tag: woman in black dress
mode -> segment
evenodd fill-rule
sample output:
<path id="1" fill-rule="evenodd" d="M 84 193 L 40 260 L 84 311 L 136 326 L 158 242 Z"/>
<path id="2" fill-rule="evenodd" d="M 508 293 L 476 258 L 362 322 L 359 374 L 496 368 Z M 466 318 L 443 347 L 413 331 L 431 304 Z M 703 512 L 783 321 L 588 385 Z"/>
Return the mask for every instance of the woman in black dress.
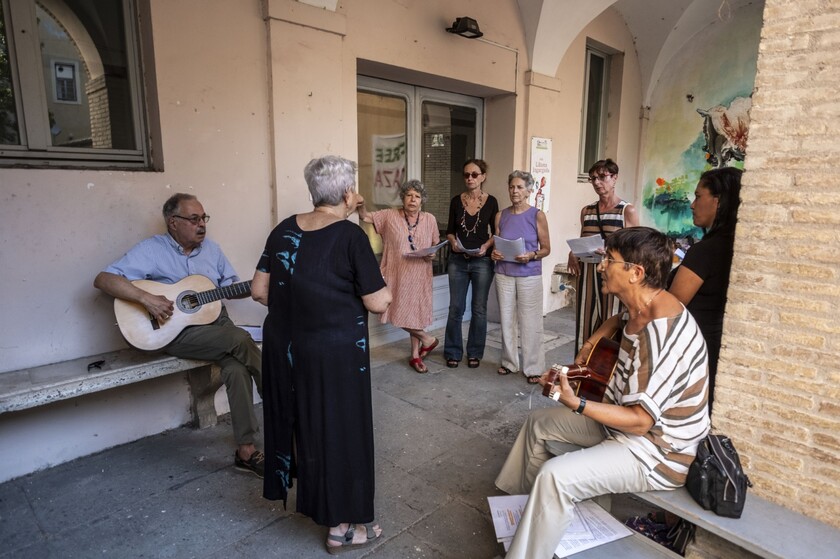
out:
<path id="1" fill-rule="evenodd" d="M 383 313 L 392 300 L 366 235 L 357 225 L 346 220 L 359 204 L 355 188 L 355 163 L 339 157 L 327 156 L 310 161 L 303 172 L 314 204 L 313 211 L 288 217 L 270 233 L 252 283 L 252 297 L 269 307 L 263 330 L 263 397 L 266 467 L 264 498 L 285 501 L 294 476 L 298 479 L 297 511 L 310 517 L 317 523 L 329 527 L 326 549 L 332 554 L 372 542 L 382 533 L 374 518 L 374 459 L 368 333 L 368 312 Z"/>
<path id="2" fill-rule="evenodd" d="M 694 224 L 704 230 L 704 237 L 689 249 L 680 265 L 673 274 L 669 289 L 688 309 L 698 324 L 707 344 L 709 359 L 709 409 L 711 414 L 714 395 L 714 387 L 722 335 L 722 328 L 734 246 L 734 235 L 740 201 L 741 170 L 731 167 L 706 171 L 701 175 L 695 190 L 695 199 L 691 205 Z"/>

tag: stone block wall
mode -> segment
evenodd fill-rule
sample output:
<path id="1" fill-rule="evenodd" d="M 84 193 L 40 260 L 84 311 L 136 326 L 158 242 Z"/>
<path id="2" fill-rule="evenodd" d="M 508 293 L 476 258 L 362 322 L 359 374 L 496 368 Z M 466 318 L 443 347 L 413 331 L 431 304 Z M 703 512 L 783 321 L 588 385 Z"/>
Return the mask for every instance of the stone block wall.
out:
<path id="1" fill-rule="evenodd" d="M 732 271 L 713 414 L 713 430 L 731 435 L 755 486 L 751 491 L 782 505 L 840 528 L 840 276 L 840 176 L 836 164 L 840 150 L 840 56 L 840 3 L 836 0 L 766 0 L 751 114 L 751 123 Z M 705 550 L 715 547 L 698 542 Z"/>

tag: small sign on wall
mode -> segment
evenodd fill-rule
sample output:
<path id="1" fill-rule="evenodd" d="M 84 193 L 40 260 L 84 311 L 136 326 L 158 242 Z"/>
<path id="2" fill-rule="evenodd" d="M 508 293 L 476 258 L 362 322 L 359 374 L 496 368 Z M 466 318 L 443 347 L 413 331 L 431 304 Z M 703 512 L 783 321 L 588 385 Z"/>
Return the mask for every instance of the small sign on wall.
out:
<path id="1" fill-rule="evenodd" d="M 535 181 L 535 188 L 529 198 L 529 203 L 546 213 L 549 206 L 550 186 L 550 179 L 552 155 L 552 140 L 548 138 L 531 137 L 531 167 L 530 171 Z"/>

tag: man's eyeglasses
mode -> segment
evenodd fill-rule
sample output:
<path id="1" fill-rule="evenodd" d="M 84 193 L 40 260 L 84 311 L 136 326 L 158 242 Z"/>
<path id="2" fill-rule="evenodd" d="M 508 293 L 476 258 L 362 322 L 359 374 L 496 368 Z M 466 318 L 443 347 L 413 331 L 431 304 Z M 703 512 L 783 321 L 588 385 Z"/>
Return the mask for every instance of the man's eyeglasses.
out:
<path id="1" fill-rule="evenodd" d="M 178 215 L 174 215 L 172 216 L 180 219 L 188 221 L 192 224 L 198 226 L 202 221 L 205 223 L 209 222 L 210 216 L 205 214 L 201 216 L 193 215 L 195 216 L 186 217 Z"/>
<path id="2" fill-rule="evenodd" d="M 465 179 L 467 179 L 471 178 L 475 179 L 482 175 L 484 173 L 476 172 L 464 172 L 463 175 Z"/>
<path id="3" fill-rule="evenodd" d="M 417 250 L 413 242 L 413 237 L 410 233 L 408 236 L 408 240 L 410 244 L 410 248 L 412 251 L 416 251 Z"/>
<path id="4" fill-rule="evenodd" d="M 611 174 L 607 173 L 609 174 L 601 174 L 593 176 L 590 176 L 588 180 L 591 184 L 595 184 L 599 180 L 603 182 L 604 181 L 609 178 L 615 176 L 615 174 Z"/>

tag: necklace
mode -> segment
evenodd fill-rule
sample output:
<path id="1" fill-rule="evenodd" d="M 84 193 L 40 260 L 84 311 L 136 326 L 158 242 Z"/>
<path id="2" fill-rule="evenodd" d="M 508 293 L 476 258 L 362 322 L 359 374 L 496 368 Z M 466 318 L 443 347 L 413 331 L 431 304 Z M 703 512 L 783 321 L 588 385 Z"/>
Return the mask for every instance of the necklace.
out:
<path id="1" fill-rule="evenodd" d="M 480 193 L 477 199 L 477 205 L 475 217 L 475 221 L 472 227 L 468 228 L 466 224 L 467 214 L 467 206 L 471 203 L 475 203 L 475 199 L 470 199 L 465 193 L 461 195 L 463 209 L 460 224 L 466 235 L 475 234 L 481 221 L 480 216 L 480 211 L 483 206 L 483 193 Z"/>
<path id="2" fill-rule="evenodd" d="M 420 212 L 418 212 L 415 221 L 413 225 L 410 224 L 409 221 L 408 217 L 405 211 L 403 209 L 403 216 L 407 225 L 409 233 L 411 233 L 417 226 L 419 222 Z"/>
<path id="3" fill-rule="evenodd" d="M 644 306 L 639 309 L 636 314 L 636 319 L 640 316 L 642 312 L 648 308 L 652 302 L 663 290 L 664 289 L 659 289 L 655 294 L 648 299 Z"/>

